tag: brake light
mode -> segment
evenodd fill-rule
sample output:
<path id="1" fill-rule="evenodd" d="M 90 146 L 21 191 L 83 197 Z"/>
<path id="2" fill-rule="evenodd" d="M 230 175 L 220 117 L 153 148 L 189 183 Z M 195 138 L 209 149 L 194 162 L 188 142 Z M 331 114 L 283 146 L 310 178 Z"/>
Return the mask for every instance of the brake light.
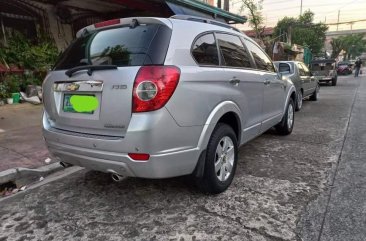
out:
<path id="1" fill-rule="evenodd" d="M 149 154 L 135 153 L 128 153 L 128 156 L 132 159 L 138 161 L 145 161 L 149 160 L 150 156 Z"/>
<path id="2" fill-rule="evenodd" d="M 114 25 L 120 24 L 121 22 L 121 20 L 119 19 L 113 19 L 111 20 L 106 21 L 97 23 L 94 24 L 95 29 L 96 28 L 100 28 L 109 26 Z"/>
<path id="3" fill-rule="evenodd" d="M 132 112 L 145 112 L 157 110 L 161 108 L 166 104 L 173 94 L 176 88 L 179 81 L 180 75 L 180 69 L 174 66 L 142 66 L 138 72 L 134 83 L 133 94 L 133 108 Z"/>

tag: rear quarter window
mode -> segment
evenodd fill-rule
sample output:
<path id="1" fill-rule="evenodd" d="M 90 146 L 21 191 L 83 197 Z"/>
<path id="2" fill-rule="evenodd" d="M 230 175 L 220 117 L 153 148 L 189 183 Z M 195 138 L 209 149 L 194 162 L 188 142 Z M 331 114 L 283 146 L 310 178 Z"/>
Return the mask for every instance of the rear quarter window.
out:
<path id="1" fill-rule="evenodd" d="M 218 51 L 215 39 L 213 34 L 211 32 L 210 34 L 206 34 L 197 38 L 194 43 L 192 49 L 192 55 L 193 57 L 199 65 L 218 66 L 219 64 L 219 58 Z"/>
<path id="2" fill-rule="evenodd" d="M 118 67 L 131 66 L 140 66 L 148 64 L 163 64 L 170 40 L 171 30 L 165 26 L 154 24 L 149 25 L 140 25 L 133 28 L 126 26 L 98 31 L 77 39 L 69 46 L 61 56 L 55 66 L 54 70 L 62 70 L 84 65 L 117 65 Z"/>

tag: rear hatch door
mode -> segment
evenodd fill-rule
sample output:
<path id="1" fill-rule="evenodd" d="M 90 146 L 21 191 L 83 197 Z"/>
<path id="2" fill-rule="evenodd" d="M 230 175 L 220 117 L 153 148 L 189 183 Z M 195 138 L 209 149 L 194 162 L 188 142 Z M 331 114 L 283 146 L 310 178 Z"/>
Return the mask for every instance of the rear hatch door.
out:
<path id="1" fill-rule="evenodd" d="M 64 131 L 97 135 L 121 137 L 126 133 L 132 114 L 132 91 L 134 81 L 140 67 L 144 65 L 163 65 L 170 39 L 171 31 L 166 25 L 155 24 L 144 24 L 132 26 L 124 25 L 92 32 L 78 38 L 64 53 L 56 64 L 54 70 L 46 77 L 43 87 L 45 112 L 52 128 Z M 99 65 L 97 69 L 92 68 Z"/>

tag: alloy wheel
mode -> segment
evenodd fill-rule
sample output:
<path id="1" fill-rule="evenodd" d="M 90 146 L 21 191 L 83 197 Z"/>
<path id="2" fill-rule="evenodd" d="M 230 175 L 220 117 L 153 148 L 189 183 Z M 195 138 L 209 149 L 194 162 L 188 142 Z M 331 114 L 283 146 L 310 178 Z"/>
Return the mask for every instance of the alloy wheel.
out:
<path id="1" fill-rule="evenodd" d="M 298 109 L 301 109 L 302 108 L 303 100 L 302 92 L 300 90 L 298 93 L 297 101 L 297 105 Z"/>
<path id="2" fill-rule="evenodd" d="M 230 176 L 231 173 L 233 169 L 235 157 L 235 150 L 233 142 L 230 137 L 226 136 L 224 136 L 219 142 L 216 149 L 215 162 L 214 161 L 215 171 L 216 175 L 219 181 L 223 182 L 227 180 Z"/>
<path id="3" fill-rule="evenodd" d="M 288 128 L 292 128 L 292 127 L 294 120 L 294 110 L 292 105 L 291 104 L 288 106 L 287 121 Z"/>

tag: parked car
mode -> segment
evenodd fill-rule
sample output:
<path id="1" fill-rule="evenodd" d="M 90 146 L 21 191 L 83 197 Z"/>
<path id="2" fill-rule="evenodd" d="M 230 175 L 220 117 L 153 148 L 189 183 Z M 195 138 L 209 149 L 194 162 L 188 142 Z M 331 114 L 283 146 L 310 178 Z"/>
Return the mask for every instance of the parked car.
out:
<path id="1" fill-rule="evenodd" d="M 317 78 L 319 82 L 326 82 L 328 85 L 331 81 L 332 86 L 336 86 L 337 82 L 337 78 L 336 61 L 333 59 L 324 59 L 320 60 L 315 60 L 311 61 L 310 66 L 310 70 L 313 74 L 315 78 Z"/>
<path id="2" fill-rule="evenodd" d="M 304 98 L 308 97 L 312 100 L 315 101 L 318 99 L 319 85 L 318 81 L 312 74 L 308 68 L 303 62 L 293 61 L 276 61 L 274 63 L 281 74 L 285 76 L 291 80 L 295 86 L 296 90 L 296 99 L 295 108 L 297 112 L 301 109 Z"/>
<path id="3" fill-rule="evenodd" d="M 202 191 L 210 193 L 218 193 L 227 189 L 232 182 L 237 164 L 239 146 L 254 138 L 274 126 L 281 135 L 291 134 L 294 124 L 294 102 L 296 98 L 295 88 L 291 81 L 282 79 L 268 56 L 255 42 L 231 26 L 211 20 L 187 16 L 175 16 L 171 18 L 136 17 L 112 20 L 88 26 L 77 33 L 77 38 L 62 55 L 51 72 L 46 77 L 43 85 L 44 101 L 43 132 L 50 153 L 65 165 L 76 165 L 108 173 L 117 181 L 126 176 L 148 178 L 166 178 L 190 174 Z"/>
<path id="4" fill-rule="evenodd" d="M 350 62 L 340 61 L 342 62 L 338 62 L 337 67 L 337 74 L 340 75 L 348 75 L 352 74 L 353 71 L 352 66 L 353 66 Z"/>

